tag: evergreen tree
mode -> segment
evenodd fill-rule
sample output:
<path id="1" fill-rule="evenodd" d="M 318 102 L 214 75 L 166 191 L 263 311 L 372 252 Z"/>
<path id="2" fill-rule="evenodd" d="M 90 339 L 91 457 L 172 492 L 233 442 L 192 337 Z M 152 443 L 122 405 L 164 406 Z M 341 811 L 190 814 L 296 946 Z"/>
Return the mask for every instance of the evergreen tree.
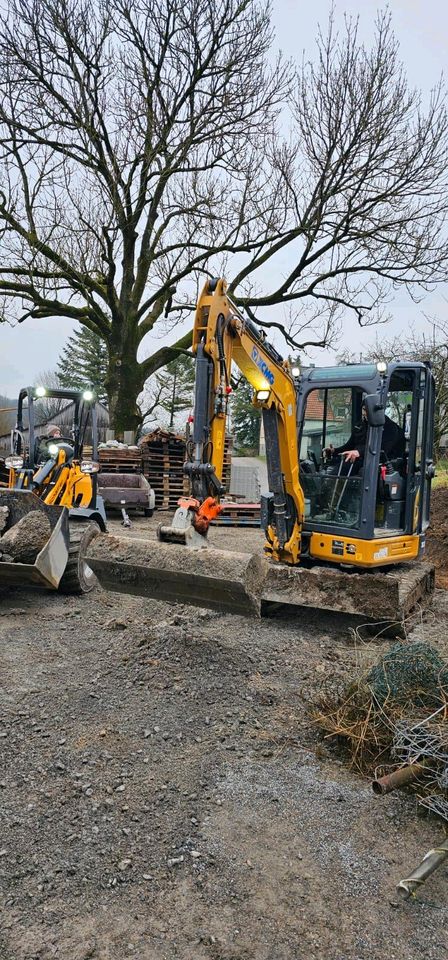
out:
<path id="1" fill-rule="evenodd" d="M 237 452 L 251 452 L 258 453 L 260 432 L 261 415 L 261 411 L 253 405 L 252 400 L 254 391 L 251 385 L 247 381 L 242 380 L 235 391 L 232 398 L 232 416 L 233 422 L 235 443 Z"/>
<path id="2" fill-rule="evenodd" d="M 102 402 L 107 402 L 107 395 L 105 387 L 108 360 L 106 344 L 100 336 L 87 328 L 82 327 L 77 330 L 68 339 L 58 362 L 57 373 L 61 387 L 80 389 L 92 387 L 98 400 Z"/>
<path id="3" fill-rule="evenodd" d="M 174 425 L 175 417 L 180 412 L 193 406 L 193 400 L 195 377 L 195 362 L 192 356 L 188 354 L 181 354 L 165 366 L 155 377 L 155 387 L 156 393 L 160 398 L 158 402 L 158 407 L 165 411 L 169 416 L 168 424 L 171 429 Z"/>

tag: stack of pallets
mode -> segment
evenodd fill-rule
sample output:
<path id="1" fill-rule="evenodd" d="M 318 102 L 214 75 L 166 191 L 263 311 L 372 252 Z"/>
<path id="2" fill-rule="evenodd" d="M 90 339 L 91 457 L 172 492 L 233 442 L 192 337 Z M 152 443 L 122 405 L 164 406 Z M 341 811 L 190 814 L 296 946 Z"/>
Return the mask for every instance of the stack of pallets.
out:
<path id="1" fill-rule="evenodd" d="M 9 469 L 5 466 L 5 462 L 2 457 L 0 460 L 0 487 L 8 486 L 9 478 Z"/>
<path id="2" fill-rule="evenodd" d="M 142 463 L 141 452 L 135 449 L 108 447 L 99 449 L 99 460 L 102 472 L 107 473 L 117 472 L 118 473 L 142 473 Z"/>
<path id="3" fill-rule="evenodd" d="M 241 526 L 260 527 L 260 503 L 250 503 L 234 502 L 221 500 L 222 511 L 212 523 L 221 526 Z"/>
<path id="4" fill-rule="evenodd" d="M 184 476 L 183 467 L 186 457 L 186 445 L 183 437 L 175 433 L 161 429 L 157 429 L 152 433 L 143 437 L 140 444 L 143 468 L 142 472 L 149 482 L 155 493 L 156 503 L 156 509 L 175 509 L 179 498 L 189 494 L 189 483 L 188 478 Z"/>
<path id="5" fill-rule="evenodd" d="M 232 458 L 233 438 L 228 435 L 225 438 L 222 482 L 225 487 L 226 492 L 229 493 L 230 489 L 231 475 L 231 464 Z"/>

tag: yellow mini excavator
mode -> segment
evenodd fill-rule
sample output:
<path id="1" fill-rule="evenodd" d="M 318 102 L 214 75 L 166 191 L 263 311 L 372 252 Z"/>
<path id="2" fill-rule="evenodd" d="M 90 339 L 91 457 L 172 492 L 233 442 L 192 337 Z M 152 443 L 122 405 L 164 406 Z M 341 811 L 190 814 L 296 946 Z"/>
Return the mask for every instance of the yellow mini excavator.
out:
<path id="1" fill-rule="evenodd" d="M 266 604 L 278 603 L 332 609 L 385 620 L 403 619 L 418 601 L 425 601 L 433 588 L 433 569 L 422 560 L 429 517 L 434 406 L 434 381 L 429 365 L 422 362 L 362 363 L 333 367 L 292 370 L 253 322 L 243 316 L 227 294 L 225 280 L 207 281 L 197 304 L 193 341 L 196 364 L 194 424 L 185 471 L 191 482 L 191 497 L 181 501 L 171 525 L 159 528 L 159 543 L 97 536 L 88 547 L 88 560 L 102 583 L 112 589 L 243 613 L 260 612 Z M 206 548 L 209 524 L 220 508 L 225 430 L 233 362 L 253 387 L 255 405 L 262 410 L 269 488 L 261 502 L 261 518 L 266 537 L 265 558 Z"/>
<path id="2" fill-rule="evenodd" d="M 87 545 L 97 532 L 106 530 L 106 519 L 103 501 L 97 490 L 97 420 L 93 392 L 86 391 L 46 388 L 25 387 L 19 393 L 16 424 L 11 437 L 11 455 L 4 461 L 9 470 L 9 488 L 0 490 L 0 585 L 37 586 L 60 590 L 67 593 L 88 593 L 95 585 L 95 578 L 84 557 Z M 36 435 L 35 406 L 44 397 L 68 402 L 73 420 L 68 436 L 43 437 Z M 83 458 L 83 445 L 88 430 L 92 447 L 92 458 Z"/>

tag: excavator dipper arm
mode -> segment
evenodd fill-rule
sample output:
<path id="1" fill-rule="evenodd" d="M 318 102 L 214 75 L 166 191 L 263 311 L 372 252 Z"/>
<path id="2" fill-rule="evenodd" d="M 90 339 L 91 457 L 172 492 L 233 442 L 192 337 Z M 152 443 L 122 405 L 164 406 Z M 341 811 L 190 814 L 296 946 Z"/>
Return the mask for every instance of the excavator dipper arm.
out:
<path id="1" fill-rule="evenodd" d="M 202 539 L 204 546 L 209 522 L 219 509 L 218 501 L 224 490 L 222 480 L 227 408 L 232 389 L 230 381 L 232 362 L 236 364 L 244 377 L 254 387 L 254 403 L 262 409 L 270 494 L 266 506 L 266 551 L 275 561 L 295 565 L 299 560 L 304 508 L 304 497 L 299 478 L 295 389 L 289 366 L 251 320 L 245 319 L 227 294 L 227 286 L 223 278 L 206 282 L 198 301 L 193 332 L 193 350 L 196 355 L 195 397 L 193 431 L 189 446 L 190 458 L 185 465 L 185 471 L 190 478 L 195 507 L 182 500 L 171 527 L 160 527 L 159 539 L 179 541 L 179 527 L 182 522 L 186 530 L 191 526 Z M 183 543 L 198 546 L 198 538 L 186 533 Z"/>

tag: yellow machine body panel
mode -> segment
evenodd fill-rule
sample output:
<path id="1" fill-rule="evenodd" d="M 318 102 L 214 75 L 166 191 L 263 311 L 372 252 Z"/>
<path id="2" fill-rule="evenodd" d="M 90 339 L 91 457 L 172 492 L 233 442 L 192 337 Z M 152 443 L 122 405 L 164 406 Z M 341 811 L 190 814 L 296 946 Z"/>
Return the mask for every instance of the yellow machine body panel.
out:
<path id="1" fill-rule="evenodd" d="M 320 561 L 337 562 L 357 567 L 374 568 L 416 559 L 420 551 L 420 535 L 408 536 L 404 535 L 367 540 L 342 536 L 337 533 L 327 534 L 313 532 L 310 539 L 309 552 L 311 557 Z"/>
<path id="2" fill-rule="evenodd" d="M 78 461 L 66 462 L 66 455 L 64 450 L 60 450 L 54 467 L 35 491 L 42 501 L 50 505 L 57 505 L 71 509 L 75 507 L 89 507 L 92 500 L 93 489 L 91 476 L 82 472 Z M 31 485 L 28 477 L 23 471 L 11 469 L 9 475 L 9 489 L 29 489 Z M 34 475 L 34 481 L 39 473 L 39 468 Z"/>

